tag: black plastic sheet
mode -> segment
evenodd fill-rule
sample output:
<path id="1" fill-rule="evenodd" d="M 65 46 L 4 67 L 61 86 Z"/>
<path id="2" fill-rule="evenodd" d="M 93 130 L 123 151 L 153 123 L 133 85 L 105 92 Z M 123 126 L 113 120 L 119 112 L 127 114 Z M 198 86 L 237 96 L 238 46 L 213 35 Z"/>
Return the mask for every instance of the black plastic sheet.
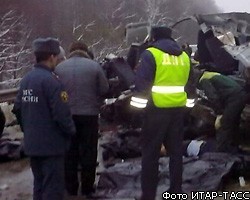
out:
<path id="1" fill-rule="evenodd" d="M 227 176 L 234 168 L 235 164 L 240 162 L 240 159 L 236 157 L 229 154 L 221 153 L 206 153 L 200 157 L 186 158 L 183 159 L 184 166 L 183 175 L 183 192 L 200 191 L 215 191 L 219 189 L 223 184 L 223 178 Z M 100 173 L 100 177 L 96 194 L 96 197 L 103 198 L 132 198 L 140 196 L 141 160 L 139 158 L 133 160 L 119 163 L 111 167 L 106 169 Z M 166 157 L 164 157 L 159 160 L 159 173 L 158 196 L 159 196 L 168 189 L 169 185 L 169 167 L 168 169 L 169 159 Z"/>
<path id="2" fill-rule="evenodd" d="M 8 139 L 2 139 L 4 138 L 0 139 L 0 161 L 6 161 L 18 159 L 24 156 L 23 147 L 23 141 L 19 139 L 14 140 Z"/>

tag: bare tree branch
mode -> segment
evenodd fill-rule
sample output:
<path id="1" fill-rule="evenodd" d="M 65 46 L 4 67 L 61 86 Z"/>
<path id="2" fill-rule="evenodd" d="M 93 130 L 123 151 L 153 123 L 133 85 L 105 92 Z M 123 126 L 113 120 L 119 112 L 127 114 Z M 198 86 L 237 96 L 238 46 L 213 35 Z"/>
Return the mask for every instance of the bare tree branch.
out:
<path id="1" fill-rule="evenodd" d="M 5 85 L 5 87 L 10 87 L 7 85 L 1 83 L 7 83 L 18 79 L 22 77 L 22 72 L 25 67 L 29 67 L 29 58 L 31 53 L 30 49 L 26 47 L 31 34 L 31 30 L 27 26 L 27 24 L 23 15 L 19 13 L 15 10 L 11 10 L 0 16 L 1 21 L 0 32 L 0 66 L 1 74 L 0 79 L 1 87 Z M 6 82 L 6 80 L 10 80 L 8 81 Z"/>

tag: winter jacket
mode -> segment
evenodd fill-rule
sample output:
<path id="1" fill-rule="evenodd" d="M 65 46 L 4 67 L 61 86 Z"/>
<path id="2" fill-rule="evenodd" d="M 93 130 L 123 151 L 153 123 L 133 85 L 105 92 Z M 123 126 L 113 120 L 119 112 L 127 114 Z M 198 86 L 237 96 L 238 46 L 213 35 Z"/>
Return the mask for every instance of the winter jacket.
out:
<path id="1" fill-rule="evenodd" d="M 14 105 L 13 112 L 15 113 L 24 133 L 24 147 L 25 153 L 29 156 L 52 156 L 63 155 L 69 146 L 70 138 L 75 132 L 75 128 L 67 101 L 68 101 L 68 96 L 57 76 L 47 66 L 40 64 L 36 64 L 33 70 L 24 77 L 21 82 L 19 91 Z"/>
<path id="2" fill-rule="evenodd" d="M 136 73 L 135 86 L 135 91 L 138 93 L 144 93 L 145 97 L 149 95 L 154 82 L 155 75 L 156 69 L 156 64 L 155 59 L 150 51 L 146 50 L 142 53 Z M 175 41 L 171 39 L 162 39 L 153 43 L 150 47 L 153 47 L 158 49 L 171 55 L 177 56 L 181 55 L 183 51 Z M 189 93 L 193 93 L 191 94 L 193 95 L 195 88 L 191 83 L 190 78 L 188 82 L 189 87 L 186 91 L 189 97 Z"/>
<path id="3" fill-rule="evenodd" d="M 69 104 L 73 115 L 98 115 L 100 106 L 100 97 L 108 91 L 109 87 L 108 82 L 102 69 L 100 65 L 96 62 L 88 58 L 84 52 L 76 51 L 71 54 L 69 59 L 59 64 L 56 68 L 56 72 L 59 76 L 63 83 L 69 95 Z"/>
<path id="4" fill-rule="evenodd" d="M 205 71 L 201 77 L 199 81 L 199 83 L 197 87 L 205 92 L 205 94 L 216 110 L 218 109 L 220 110 L 229 102 L 239 98 L 245 98 L 245 92 L 242 86 L 239 85 L 236 81 L 229 77 L 215 72 L 207 72 Z"/>

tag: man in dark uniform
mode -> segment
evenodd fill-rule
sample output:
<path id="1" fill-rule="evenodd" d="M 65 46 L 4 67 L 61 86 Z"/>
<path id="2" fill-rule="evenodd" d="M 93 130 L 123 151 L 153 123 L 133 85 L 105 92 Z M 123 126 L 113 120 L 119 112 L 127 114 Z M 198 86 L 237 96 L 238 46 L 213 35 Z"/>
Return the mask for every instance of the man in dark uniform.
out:
<path id="1" fill-rule="evenodd" d="M 183 121 L 184 108 L 186 104 L 187 96 L 185 89 L 189 76 L 190 68 L 190 61 L 189 57 L 178 45 L 171 37 L 171 30 L 167 27 L 152 27 L 151 36 L 153 42 L 147 50 L 142 53 L 136 76 L 135 88 L 138 96 L 131 97 L 131 105 L 140 108 L 146 107 L 144 125 L 142 131 L 142 170 L 141 179 L 142 193 L 141 200 L 154 200 L 156 195 L 158 179 L 158 163 L 161 146 L 163 143 L 170 155 L 170 161 L 169 165 L 170 171 L 170 184 L 169 193 L 182 193 L 182 147 Z"/>
<path id="2" fill-rule="evenodd" d="M 238 152 L 237 141 L 239 130 L 240 116 L 243 109 L 245 105 L 246 97 L 245 91 L 244 91 L 243 87 L 239 85 L 236 81 L 229 77 L 216 72 L 202 71 L 200 72 L 196 72 L 199 81 L 197 87 L 205 92 L 205 94 L 210 102 L 213 108 L 218 116 L 222 115 L 218 129 L 216 132 L 216 141 L 217 151 L 224 152 L 229 152 L 234 153 Z"/>
<path id="3" fill-rule="evenodd" d="M 53 71 L 54 70 L 58 60 L 58 55 L 60 52 L 58 40 L 51 38 L 41 38 L 34 40 L 33 45 L 37 63 L 32 71 L 31 71 L 22 79 L 17 97 L 15 102 L 13 111 L 15 114 L 19 122 L 24 133 L 24 151 L 30 158 L 30 163 L 34 178 L 33 200 L 62 200 L 64 193 L 64 155 L 69 146 L 71 135 L 75 134 L 75 128 L 68 105 L 68 97 L 61 83 Z"/>

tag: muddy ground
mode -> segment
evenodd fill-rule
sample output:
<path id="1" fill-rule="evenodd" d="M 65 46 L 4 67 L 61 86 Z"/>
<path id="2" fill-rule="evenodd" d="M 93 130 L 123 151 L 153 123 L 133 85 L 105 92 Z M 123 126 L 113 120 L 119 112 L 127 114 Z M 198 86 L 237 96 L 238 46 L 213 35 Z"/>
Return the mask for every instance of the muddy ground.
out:
<path id="1" fill-rule="evenodd" d="M 0 164 L 0 199 L 3 200 L 31 200 L 32 198 L 32 183 L 33 179 L 31 171 L 29 166 L 28 159 L 22 159 L 22 160 L 3 163 Z"/>

